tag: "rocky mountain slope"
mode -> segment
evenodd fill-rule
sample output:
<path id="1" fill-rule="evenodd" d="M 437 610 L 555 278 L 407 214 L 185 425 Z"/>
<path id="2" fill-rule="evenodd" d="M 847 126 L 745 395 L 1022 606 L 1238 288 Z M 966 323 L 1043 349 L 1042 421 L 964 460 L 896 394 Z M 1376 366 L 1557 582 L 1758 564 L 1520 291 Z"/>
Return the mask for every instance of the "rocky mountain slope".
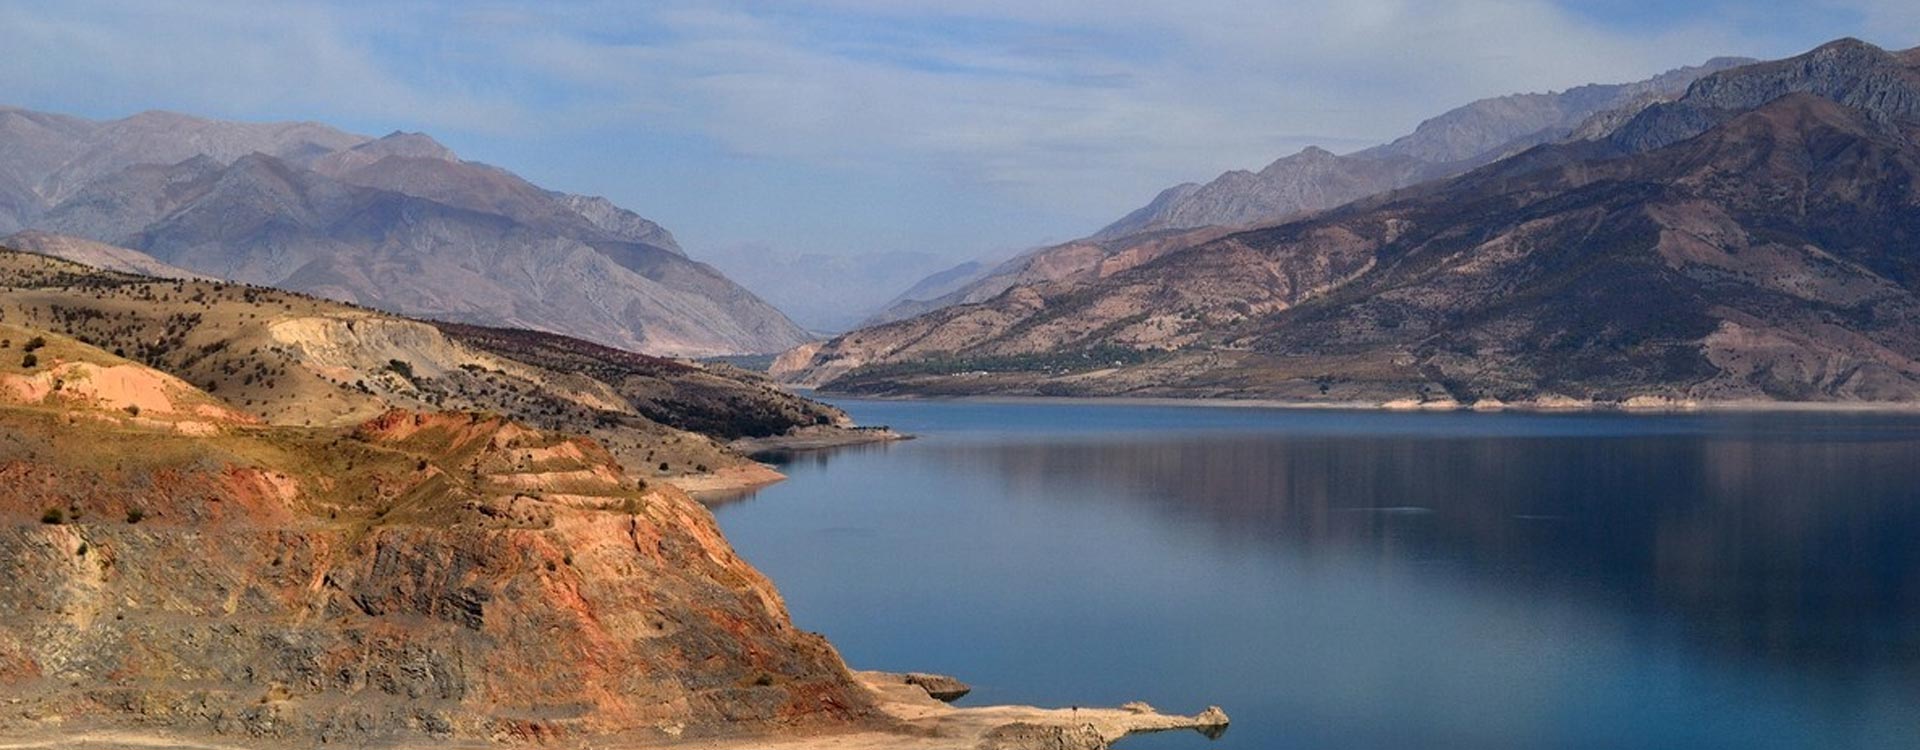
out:
<path id="1" fill-rule="evenodd" d="M 1150 230 L 1210 226 L 1244 227 L 1329 208 L 1384 191 L 1463 172 L 1530 147 L 1563 139 L 1594 117 L 1624 108 L 1635 109 L 1676 97 L 1701 76 L 1754 61 L 1739 58 L 1717 58 L 1702 65 L 1677 69 L 1645 80 L 1622 84 L 1593 84 L 1553 93 L 1518 94 L 1479 100 L 1423 122 L 1412 133 L 1385 144 L 1343 156 L 1312 147 L 1274 162 L 1258 172 L 1231 171 L 1203 185 L 1188 183 L 1165 190 L 1151 202 L 1098 232 L 1096 238 L 1115 238 Z"/>
<path id="2" fill-rule="evenodd" d="M 296 746 L 471 741 L 581 741 L 614 736 L 649 742 L 743 732 L 877 726 L 873 702 L 820 637 L 795 630 L 769 582 L 734 555 L 703 508 L 672 487 L 629 479 L 611 455 L 590 440 L 530 429 L 491 414 L 390 411 L 355 427 L 268 426 L 182 380 L 57 334 L 5 323 L 0 331 L 13 345 L 0 369 L 0 586 L 0 692 L 0 736 L 118 730 L 165 738 L 221 737 L 223 742 Z M 39 362 L 25 365 L 12 356 L 29 342 Z"/>
<path id="3" fill-rule="evenodd" d="M 791 395 L 755 375 L 722 365 L 705 366 L 641 355 L 553 334 L 419 321 L 284 291 L 206 280 L 167 280 L 99 270 L 38 255 L 0 250 L 0 322 L 28 326 L 71 337 L 192 383 L 262 422 L 289 426 L 346 428 L 395 408 L 489 411 L 541 429 L 589 436 L 601 442 L 635 476 L 676 478 L 734 467 L 758 467 L 725 447 L 732 440 L 782 435 L 803 428 L 831 428 L 850 424 L 844 412 Z"/>
<path id="4" fill-rule="evenodd" d="M 991 299 L 841 336 L 783 369 L 782 376 L 860 392 L 1139 394 L 1452 403 L 1737 400 L 1920 401 L 1920 272 L 1911 249 L 1920 232 L 1920 125 L 1911 108 L 1920 87 L 1920 58 L 1844 39 L 1794 59 L 1730 69 L 1700 79 L 1676 102 L 1639 112 L 1596 140 L 1542 146 L 1455 178 L 1359 202 L 1300 221 L 1200 241 L 1094 282 L 1020 284 Z"/>
<path id="5" fill-rule="evenodd" d="M 0 231 L 35 229 L 137 250 L 194 273 L 306 292 L 396 312 L 453 321 L 557 331 L 618 347 L 674 355 L 774 352 L 807 340 L 806 334 L 777 311 L 712 268 L 687 258 L 663 227 L 601 199 L 546 191 L 502 169 L 463 160 L 425 135 L 398 133 L 373 140 L 312 123 L 264 124 L 218 122 L 168 113 L 146 113 L 106 123 L 8 108 L 0 111 Z"/>
<path id="6" fill-rule="evenodd" d="M 1702 75 L 1753 61 L 1740 58 L 1717 58 L 1699 66 L 1681 68 L 1635 83 L 1586 85 L 1556 93 L 1511 95 L 1476 101 L 1423 122 L 1414 132 L 1389 143 L 1341 156 L 1314 146 L 1275 161 L 1258 172 L 1232 170 L 1205 184 L 1185 183 L 1166 189 L 1147 204 L 1083 240 L 1039 248 L 995 265 L 965 264 L 928 277 L 865 322 L 872 325 L 906 319 L 952 305 L 982 302 L 1015 285 L 1039 282 L 1048 268 L 1065 267 L 1077 272 L 1090 264 L 1089 255 L 1121 254 L 1168 231 L 1210 228 L 1239 228 L 1280 221 L 1424 181 L 1456 175 L 1535 146 L 1580 134 L 1605 133 L 1647 106 L 1676 97 Z"/>

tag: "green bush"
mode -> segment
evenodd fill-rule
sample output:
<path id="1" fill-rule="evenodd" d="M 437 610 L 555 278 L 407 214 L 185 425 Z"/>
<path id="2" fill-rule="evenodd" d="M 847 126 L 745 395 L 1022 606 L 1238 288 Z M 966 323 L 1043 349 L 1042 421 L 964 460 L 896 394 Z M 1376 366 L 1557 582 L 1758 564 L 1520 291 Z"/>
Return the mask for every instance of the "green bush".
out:
<path id="1" fill-rule="evenodd" d="M 58 508 L 49 508 L 42 515 L 41 520 L 42 524 L 55 525 L 63 524 L 66 519 L 64 511 Z"/>

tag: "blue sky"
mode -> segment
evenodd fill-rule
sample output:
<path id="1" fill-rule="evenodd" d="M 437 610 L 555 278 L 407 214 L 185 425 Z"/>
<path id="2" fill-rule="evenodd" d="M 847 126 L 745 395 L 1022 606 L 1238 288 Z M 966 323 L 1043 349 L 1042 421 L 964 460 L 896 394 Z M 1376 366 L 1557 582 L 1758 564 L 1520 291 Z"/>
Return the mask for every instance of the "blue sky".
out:
<path id="1" fill-rule="evenodd" d="M 393 0 L 379 2 L 31 1 L 0 4 L 10 43 L 0 73 L 1 103 L 109 119 L 149 108 L 242 119 L 313 119 L 371 134 L 428 131 L 468 158 L 502 165 L 551 188 L 605 195 L 670 227 L 694 253 L 748 244 L 811 253 L 929 252 L 959 258 L 1081 236 L 1144 202 L 1165 185 L 1265 163 L 1310 144 L 1343 151 L 1387 139 L 1448 108 L 1482 96 L 1634 79 L 1718 55 L 1785 56 L 1846 34 L 1898 49 L 1920 44 L 1920 1 L 1826 0 L 1691 3 L 1632 0 L 1347 0 L 1336 2 L 1069 0 L 794 0 L 787 2 L 516 2 Z"/>

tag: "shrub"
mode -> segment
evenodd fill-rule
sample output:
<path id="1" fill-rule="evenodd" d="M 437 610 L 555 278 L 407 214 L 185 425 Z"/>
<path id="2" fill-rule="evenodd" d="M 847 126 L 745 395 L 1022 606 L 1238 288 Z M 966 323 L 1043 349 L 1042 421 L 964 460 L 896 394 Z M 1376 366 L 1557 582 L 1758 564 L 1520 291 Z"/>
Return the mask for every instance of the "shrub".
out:
<path id="1" fill-rule="evenodd" d="M 38 363 L 38 360 L 36 355 L 29 353 L 24 356 L 21 362 L 22 369 L 31 369 L 37 367 Z"/>
<path id="2" fill-rule="evenodd" d="M 42 524 L 55 525 L 63 524 L 66 519 L 64 511 L 58 508 L 49 508 L 42 515 L 41 520 Z"/>
<path id="3" fill-rule="evenodd" d="M 47 343 L 43 336 L 36 336 L 26 342 L 23 350 L 27 352 L 31 352 L 44 347 Z"/>
<path id="4" fill-rule="evenodd" d="M 136 508 L 129 508 L 126 513 L 126 521 L 130 524 L 138 524 L 144 519 L 145 513 L 143 509 L 135 507 Z"/>

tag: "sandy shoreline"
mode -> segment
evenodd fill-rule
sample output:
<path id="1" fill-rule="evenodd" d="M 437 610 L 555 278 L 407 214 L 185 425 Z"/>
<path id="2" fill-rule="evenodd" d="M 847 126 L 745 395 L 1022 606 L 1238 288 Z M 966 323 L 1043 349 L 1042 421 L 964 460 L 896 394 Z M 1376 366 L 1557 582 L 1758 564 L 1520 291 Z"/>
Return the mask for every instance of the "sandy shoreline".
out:
<path id="1" fill-rule="evenodd" d="M 903 434 L 884 426 L 866 427 L 809 427 L 793 430 L 789 434 L 757 438 L 743 438 L 729 443 L 727 447 L 746 455 L 776 451 L 802 451 L 889 442 L 911 439 L 910 435 Z"/>
<path id="2" fill-rule="evenodd" d="M 781 733 L 659 741 L 607 736 L 555 742 L 548 747 L 614 750 L 977 750 L 986 746 L 1001 750 L 1069 750 L 1100 748 L 1131 734 L 1188 730 L 1214 734 L 1227 730 L 1228 716 L 1215 706 L 1193 716 L 1163 713 L 1141 702 L 1115 708 L 1079 707 L 1054 709 L 1014 705 L 956 707 L 932 698 L 925 689 L 909 684 L 900 673 L 856 670 L 853 677 L 874 695 L 877 706 L 890 722 L 891 727 L 809 730 Z M 230 744 L 223 738 L 112 728 L 58 727 L 28 736 L 0 737 L 0 750 L 234 750 L 298 746 L 290 741 L 267 741 Z M 476 739 L 423 743 L 445 748 L 488 748 L 501 746 Z M 413 747 L 421 745 L 393 741 L 373 743 L 372 747 Z"/>
<path id="3" fill-rule="evenodd" d="M 800 394 L 814 398 L 841 398 L 880 401 L 1074 405 L 1160 406 L 1305 410 L 1322 411 L 1471 412 L 1589 413 L 1604 412 L 1635 414 L 1773 412 L 1825 413 L 1920 413 L 1920 402 L 1821 402 L 1739 401 L 1613 402 L 1567 401 L 1482 404 L 1437 400 L 1422 404 L 1409 401 L 1305 401 L 1257 398 L 1137 396 L 905 395 L 865 395 L 799 389 Z"/>
<path id="4" fill-rule="evenodd" d="M 750 461 L 743 465 L 728 467 L 707 473 L 663 478 L 658 480 L 676 487 L 698 499 L 704 494 L 734 492 L 772 484 L 785 480 L 787 476 L 765 464 Z"/>
<path id="5" fill-rule="evenodd" d="M 1219 732 L 1227 730 L 1227 715 L 1215 706 L 1193 717 L 1163 713 L 1141 702 L 1117 708 L 1078 707 L 1054 709 L 1013 705 L 956 707 L 931 698 L 923 689 L 907 684 L 900 674 L 860 670 L 854 676 L 876 695 L 880 709 L 898 724 L 895 730 L 862 730 L 801 736 L 769 736 L 691 740 L 645 747 L 666 750 L 694 748 L 701 750 L 976 750 L 983 747 L 1053 750 L 1062 748 L 1101 747 L 1133 734 L 1186 730 Z"/>
<path id="6" fill-rule="evenodd" d="M 727 446 L 735 451 L 748 456 L 764 452 L 787 450 L 816 450 L 906 440 L 912 437 L 883 427 L 829 427 L 824 429 L 804 428 L 787 435 L 736 440 Z M 777 483 L 788 477 L 767 464 L 749 460 L 746 464 L 727 467 L 712 472 L 663 478 L 659 480 L 677 487 L 700 500 L 713 500 L 715 495 L 725 495 Z"/>

